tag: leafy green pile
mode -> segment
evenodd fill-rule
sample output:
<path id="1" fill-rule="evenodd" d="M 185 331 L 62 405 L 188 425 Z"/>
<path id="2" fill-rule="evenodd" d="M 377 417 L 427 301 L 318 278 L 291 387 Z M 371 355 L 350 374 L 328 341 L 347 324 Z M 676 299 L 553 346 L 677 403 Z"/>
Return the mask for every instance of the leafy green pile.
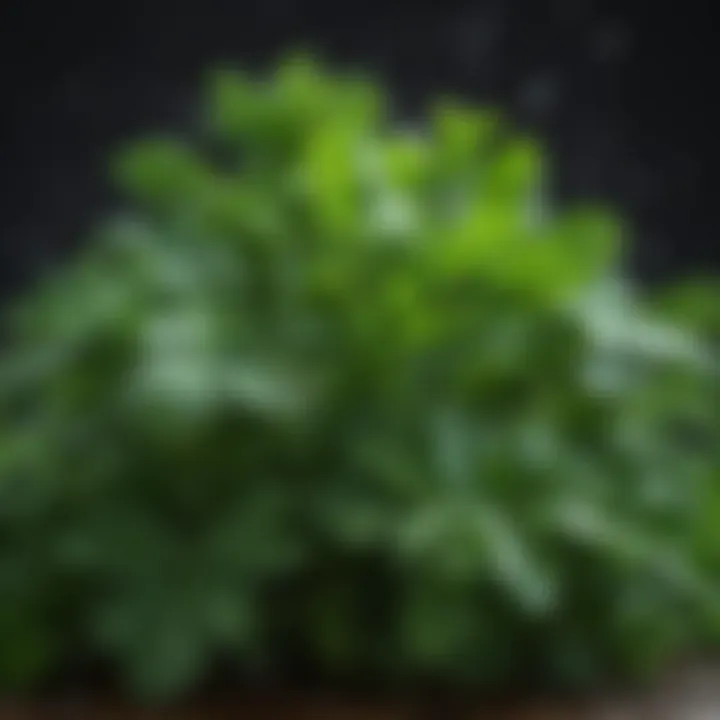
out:
<path id="1" fill-rule="evenodd" d="M 649 305 L 621 274 L 622 228 L 615 217 L 593 207 L 554 208 L 547 196 L 544 154 L 498 116 L 449 101 L 437 103 L 424 130 L 398 129 L 377 86 L 361 77 L 329 75 L 305 58 L 293 58 L 264 81 L 227 71 L 214 75 L 207 110 L 208 132 L 190 141 L 170 136 L 137 142 L 117 160 L 113 171 L 135 210 L 112 218 L 80 255 L 29 291 L 8 315 L 9 344 L 0 369 L 0 675 L 5 688 L 32 687 L 69 667 L 106 666 L 138 693 L 168 696 L 193 688 L 221 662 L 249 675 L 302 671 L 314 678 L 362 677 L 378 684 L 424 680 L 490 686 L 528 676 L 569 684 L 650 671 L 680 651 L 717 642 L 720 529 L 717 375 L 707 326 L 692 323 L 686 304 Z"/>

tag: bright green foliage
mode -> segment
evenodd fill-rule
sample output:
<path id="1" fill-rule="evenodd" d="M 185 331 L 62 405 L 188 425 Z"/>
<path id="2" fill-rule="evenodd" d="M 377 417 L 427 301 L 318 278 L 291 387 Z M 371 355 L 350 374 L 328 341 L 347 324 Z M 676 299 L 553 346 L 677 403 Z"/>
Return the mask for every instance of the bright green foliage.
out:
<path id="1" fill-rule="evenodd" d="M 496 115 L 449 102 L 436 106 L 424 131 L 396 130 L 381 92 L 364 79 L 329 76 L 304 58 L 294 58 L 263 83 L 229 71 L 213 76 L 206 118 L 210 131 L 195 144 L 168 137 L 140 142 L 118 159 L 113 172 L 137 210 L 109 222 L 81 255 L 29 293 L 8 318 L 13 341 L 3 359 L 0 381 L 0 678 L 7 687 L 32 686 L 60 669 L 90 662 L 109 666 L 137 693 L 166 696 L 195 687 L 221 657 L 244 673 L 280 672 L 300 662 L 314 678 L 363 677 L 381 683 L 424 679 L 491 685 L 533 674 L 548 681 L 586 682 L 611 674 L 644 674 L 677 652 L 717 642 L 720 518 L 716 365 L 703 328 L 683 315 L 663 322 L 620 275 L 621 231 L 617 219 L 596 208 L 554 209 L 545 194 L 545 154 Z"/>

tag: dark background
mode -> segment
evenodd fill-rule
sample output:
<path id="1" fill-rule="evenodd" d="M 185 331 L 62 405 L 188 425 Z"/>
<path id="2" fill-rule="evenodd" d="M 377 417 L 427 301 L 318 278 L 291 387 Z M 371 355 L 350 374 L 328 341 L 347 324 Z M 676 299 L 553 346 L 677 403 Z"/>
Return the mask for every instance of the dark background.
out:
<path id="1" fill-rule="evenodd" d="M 720 270 L 716 184 L 716 127 L 714 59 L 717 30 L 711 14 L 712 1 L 689 0 L 662 5 L 649 1 L 535 0 L 477 0 L 473 2 L 379 2 L 351 0 L 331 4 L 294 0 L 171 2 L 156 0 L 99 3 L 5 0 L 0 9 L 2 80 L 0 92 L 0 284 L 4 298 L 77 245 L 112 198 L 103 177 L 106 155 L 119 141 L 139 132 L 188 122 L 202 72 L 218 60 L 262 67 L 290 47 L 309 46 L 334 63 L 371 68 L 388 84 L 403 112 L 418 113 L 426 100 L 439 90 L 498 105 L 516 119 L 531 125 L 554 149 L 559 195 L 605 199 L 620 208 L 634 223 L 637 247 L 631 268 L 644 280 Z"/>

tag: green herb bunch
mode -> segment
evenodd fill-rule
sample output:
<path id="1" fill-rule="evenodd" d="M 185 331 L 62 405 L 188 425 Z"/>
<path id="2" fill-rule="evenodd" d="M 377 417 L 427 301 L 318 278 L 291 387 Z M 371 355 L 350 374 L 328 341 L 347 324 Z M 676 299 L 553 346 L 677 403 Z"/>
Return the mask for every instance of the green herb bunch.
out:
<path id="1" fill-rule="evenodd" d="M 203 117 L 206 129 L 190 140 L 172 136 L 136 141 L 112 166 L 131 210 L 113 216 L 79 254 L 28 291 L 7 313 L 8 342 L 0 370 L 0 679 L 6 689 L 34 687 L 72 667 L 104 666 L 136 694 L 168 698 L 196 687 L 221 664 L 246 678 L 296 672 L 318 679 L 363 678 L 379 685 L 425 681 L 491 687 L 529 677 L 568 685 L 653 671 L 680 653 L 717 643 L 720 566 L 720 473 L 718 463 L 718 388 L 712 334 L 686 294 L 659 304 L 648 301 L 622 273 L 623 227 L 617 216 L 592 206 L 556 208 L 549 197 L 545 152 L 498 115 L 448 100 L 436 103 L 424 128 L 400 129 L 379 87 L 365 77 L 332 74 L 299 55 L 262 80 L 229 70 L 213 74 Z"/>

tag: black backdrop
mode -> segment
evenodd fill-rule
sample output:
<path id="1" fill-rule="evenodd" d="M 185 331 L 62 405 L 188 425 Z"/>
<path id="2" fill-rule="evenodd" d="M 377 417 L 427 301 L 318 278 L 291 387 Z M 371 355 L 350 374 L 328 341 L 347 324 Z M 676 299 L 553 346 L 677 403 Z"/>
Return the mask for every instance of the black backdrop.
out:
<path id="1" fill-rule="evenodd" d="M 291 46 L 311 46 L 333 62 L 370 67 L 389 84 L 401 109 L 414 113 L 436 91 L 451 91 L 481 102 L 493 102 L 546 138 L 555 152 L 558 188 L 563 195 L 603 198 L 617 205 L 635 223 L 637 247 L 633 268 L 645 280 L 720 268 L 715 172 L 716 161 L 713 58 L 716 31 L 711 18 L 712 0 L 668 3 L 667 9 L 648 1 L 536 0 L 499 0 L 408 2 L 346 0 L 327 4 L 296 0 L 176 0 L 130 0 L 101 2 L 5 0 L 0 9 L 2 67 L 0 95 L 0 283 L 5 297 L 78 244 L 111 198 L 103 178 L 105 155 L 118 141 L 143 130 L 186 122 L 203 70 L 220 59 L 261 66 Z"/>

